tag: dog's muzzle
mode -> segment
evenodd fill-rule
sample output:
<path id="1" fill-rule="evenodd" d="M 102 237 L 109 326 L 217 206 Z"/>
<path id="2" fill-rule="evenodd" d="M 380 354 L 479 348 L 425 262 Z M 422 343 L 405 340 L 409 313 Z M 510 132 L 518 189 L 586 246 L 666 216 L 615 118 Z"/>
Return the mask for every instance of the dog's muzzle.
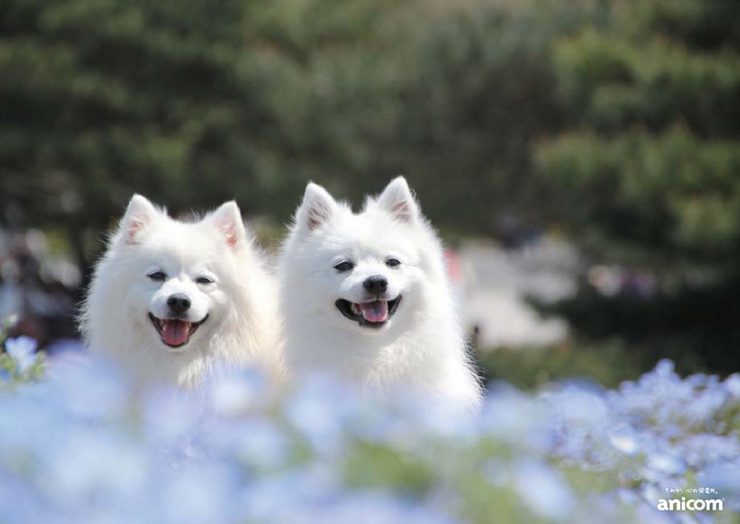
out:
<path id="1" fill-rule="evenodd" d="M 362 327 L 379 328 L 385 325 L 395 313 L 402 299 L 401 294 L 394 300 L 378 299 L 361 303 L 356 303 L 343 299 L 339 299 L 334 303 L 338 310 L 347 318 L 358 323 Z"/>
<path id="2" fill-rule="evenodd" d="M 149 318 L 160 336 L 161 341 L 166 345 L 172 348 L 178 348 L 187 344 L 192 336 L 203 323 L 208 319 L 208 314 L 200 322 L 193 322 L 178 318 L 172 318 L 160 319 L 149 312 Z"/>

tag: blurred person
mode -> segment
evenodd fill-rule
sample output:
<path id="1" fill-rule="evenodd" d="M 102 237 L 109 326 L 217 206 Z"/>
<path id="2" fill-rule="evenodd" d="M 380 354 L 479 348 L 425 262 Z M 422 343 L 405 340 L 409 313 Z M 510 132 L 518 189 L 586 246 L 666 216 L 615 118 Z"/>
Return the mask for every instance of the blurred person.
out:
<path id="1" fill-rule="evenodd" d="M 23 335 L 30 336 L 39 342 L 39 347 L 44 348 L 57 338 L 65 338 L 74 339 L 77 335 L 74 325 L 75 304 L 74 306 L 75 289 L 69 287 L 59 280 L 53 272 L 42 271 L 48 257 L 44 232 L 32 230 L 23 233 L 5 235 L 0 254 L 0 320 L 12 316 L 17 319 L 9 329 L 8 335 L 12 337 Z"/>

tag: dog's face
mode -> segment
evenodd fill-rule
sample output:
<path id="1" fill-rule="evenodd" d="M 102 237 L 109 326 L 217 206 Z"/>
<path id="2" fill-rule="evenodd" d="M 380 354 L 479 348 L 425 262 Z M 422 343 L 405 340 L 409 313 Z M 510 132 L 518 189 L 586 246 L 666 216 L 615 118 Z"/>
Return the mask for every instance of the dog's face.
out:
<path id="1" fill-rule="evenodd" d="M 130 203 L 116 240 L 116 256 L 126 277 L 128 287 L 121 298 L 127 319 L 134 322 L 137 329 L 144 332 L 166 351 L 178 353 L 199 345 L 202 340 L 213 336 L 230 313 L 232 306 L 228 290 L 233 284 L 230 280 L 232 272 L 228 269 L 230 250 L 244 240 L 245 234 L 239 211 L 234 203 L 228 203 L 198 222 L 188 223 L 172 220 L 142 197 L 136 195 Z"/>
<path id="2" fill-rule="evenodd" d="M 346 207 L 339 204 L 322 188 L 314 184 L 309 185 L 296 217 L 297 234 L 302 237 L 301 261 L 288 261 L 303 266 L 305 277 L 301 292 L 307 295 L 306 299 L 324 309 L 323 318 L 328 318 L 332 324 L 364 333 L 381 333 L 391 330 L 412 315 L 420 301 L 421 283 L 426 278 L 423 267 L 421 243 L 424 239 L 418 230 L 422 219 L 405 180 L 397 179 L 391 183 L 377 200 L 369 201 L 362 213 L 354 214 Z"/>
<path id="3" fill-rule="evenodd" d="M 364 331 L 383 330 L 393 326 L 397 313 L 401 319 L 407 306 L 414 302 L 413 295 L 416 281 L 421 278 L 418 262 L 418 255 L 412 240 L 395 229 L 391 220 L 373 221 L 370 216 L 358 215 L 345 223 L 329 229 L 324 233 L 331 241 L 319 243 L 315 252 L 316 264 L 320 264 L 324 282 L 322 303 L 331 305 L 338 320 L 351 327 L 357 326 Z"/>

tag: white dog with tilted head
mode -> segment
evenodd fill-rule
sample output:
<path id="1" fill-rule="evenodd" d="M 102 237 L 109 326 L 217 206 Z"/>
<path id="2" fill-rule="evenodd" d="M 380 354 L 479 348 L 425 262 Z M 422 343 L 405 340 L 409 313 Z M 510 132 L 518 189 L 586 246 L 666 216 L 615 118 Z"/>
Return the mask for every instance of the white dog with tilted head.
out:
<path id="1" fill-rule="evenodd" d="M 250 236 L 245 229 L 238 206 L 233 202 L 226 203 L 200 220 L 185 222 L 172 219 L 162 210 L 156 209 L 145 197 L 134 195 L 104 256 L 97 265 L 82 312 L 81 328 L 90 351 L 112 358 L 129 370 L 139 383 L 173 383 L 183 387 L 197 386 L 211 371 L 224 367 L 249 365 L 261 367 L 269 374 L 278 373 L 280 365 L 275 287 Z"/>
<path id="2" fill-rule="evenodd" d="M 423 216 L 404 178 L 398 177 L 389 184 L 378 198 L 368 198 L 361 213 L 355 214 L 348 205 L 338 202 L 321 186 L 310 183 L 295 216 L 295 222 L 282 250 L 279 270 L 281 314 L 284 318 L 285 356 L 288 373 L 297 378 L 310 371 L 324 371 L 383 395 L 405 391 L 474 406 L 480 401 L 480 387 L 466 352 L 466 344 L 446 272 L 442 246 L 433 229 Z"/>

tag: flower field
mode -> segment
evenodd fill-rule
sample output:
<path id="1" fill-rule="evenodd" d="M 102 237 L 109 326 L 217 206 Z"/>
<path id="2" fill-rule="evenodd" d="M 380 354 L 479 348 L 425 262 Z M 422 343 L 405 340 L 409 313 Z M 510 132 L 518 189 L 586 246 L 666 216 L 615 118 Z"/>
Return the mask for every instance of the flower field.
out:
<path id="1" fill-rule="evenodd" d="M 0 361 L 0 522 L 17 523 L 381 523 L 694 522 L 737 522 L 740 509 L 740 374 L 722 380 L 701 374 L 679 379 L 668 360 L 638 380 L 607 391 L 585 383 L 555 383 L 533 395 L 504 384 L 492 384 L 480 414 L 463 414 L 421 399 L 403 398 L 385 404 L 361 397 L 324 377 L 313 377 L 277 398 L 268 394 L 262 378 L 249 372 L 223 373 L 202 391 L 184 394 L 165 389 L 138 394 L 111 368 L 78 355 L 41 362 L 31 338 L 8 340 Z M 674 499 L 674 510 L 658 509 Z"/>

